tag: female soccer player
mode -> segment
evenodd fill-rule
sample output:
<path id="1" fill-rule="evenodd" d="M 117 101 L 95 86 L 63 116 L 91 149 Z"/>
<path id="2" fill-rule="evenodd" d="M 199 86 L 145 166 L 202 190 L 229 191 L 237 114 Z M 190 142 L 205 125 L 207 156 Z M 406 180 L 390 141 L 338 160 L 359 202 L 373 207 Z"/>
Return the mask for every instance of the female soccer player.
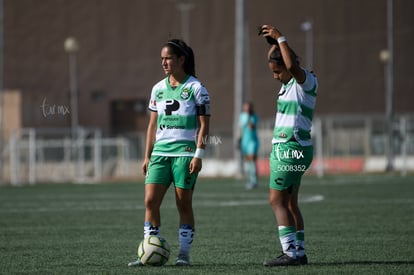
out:
<path id="1" fill-rule="evenodd" d="M 165 194 L 171 183 L 174 183 L 176 202 L 180 219 L 178 232 L 180 248 L 176 265 L 185 266 L 190 265 L 189 254 L 194 235 L 195 224 L 192 203 L 193 192 L 198 174 L 202 167 L 202 163 L 205 147 L 203 143 L 209 132 L 210 101 L 208 91 L 195 76 L 195 66 L 193 50 L 184 41 L 176 39 L 171 39 L 161 48 L 161 63 L 166 77 L 153 87 L 149 104 L 150 118 L 147 131 L 145 157 L 142 167 L 142 172 L 146 175 L 145 184 L 145 210 L 144 237 L 152 235 L 160 235 L 161 220 L 160 215 L 160 207 Z M 141 265 L 139 259 L 128 266 Z"/>
<path id="2" fill-rule="evenodd" d="M 258 117 L 254 111 L 253 104 L 249 102 L 243 103 L 243 111 L 240 115 L 241 139 L 240 145 L 242 154 L 244 161 L 245 172 L 247 173 L 248 178 L 248 182 L 245 188 L 249 190 L 257 187 L 257 154 L 259 146 L 259 142 L 257 132 Z"/>
<path id="3" fill-rule="evenodd" d="M 281 256 L 264 262 L 264 266 L 273 266 L 307 264 L 308 260 L 305 252 L 304 229 L 304 222 L 298 204 L 298 194 L 302 175 L 310 165 L 313 157 L 313 147 L 310 133 L 315 105 L 318 85 L 316 77 L 310 72 L 300 66 L 295 53 L 289 46 L 286 39 L 279 30 L 270 25 L 263 25 L 260 29 L 260 33 L 272 46 L 268 54 L 268 66 L 273 75 L 274 79 L 280 81 L 282 86 L 278 94 L 277 105 L 277 111 L 274 132 L 272 141 L 273 147 L 270 157 L 270 176 L 269 201 L 278 224 L 278 233 L 283 252 Z"/>

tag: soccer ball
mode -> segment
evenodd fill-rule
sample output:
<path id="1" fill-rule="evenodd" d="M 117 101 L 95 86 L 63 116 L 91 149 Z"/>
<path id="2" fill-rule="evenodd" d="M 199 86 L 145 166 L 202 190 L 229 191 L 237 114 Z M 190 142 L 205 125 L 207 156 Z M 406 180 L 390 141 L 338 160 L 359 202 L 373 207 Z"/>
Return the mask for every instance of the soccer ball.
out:
<path id="1" fill-rule="evenodd" d="M 166 240 L 158 236 L 148 236 L 141 241 L 138 247 L 138 257 L 142 264 L 146 265 L 157 266 L 161 266 L 165 264 L 168 260 L 170 255 L 170 247 Z"/>

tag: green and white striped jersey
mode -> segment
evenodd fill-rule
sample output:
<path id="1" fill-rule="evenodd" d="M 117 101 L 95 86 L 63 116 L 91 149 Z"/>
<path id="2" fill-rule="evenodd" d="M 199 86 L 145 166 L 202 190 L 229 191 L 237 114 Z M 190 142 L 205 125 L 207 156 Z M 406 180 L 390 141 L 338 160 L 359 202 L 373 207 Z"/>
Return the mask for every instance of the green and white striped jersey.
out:
<path id="1" fill-rule="evenodd" d="M 316 78 L 313 74 L 306 70 L 306 78 L 304 83 L 300 84 L 293 78 L 286 84 L 282 86 L 279 92 L 277 102 L 277 111 L 273 136 L 272 144 L 277 143 L 286 142 L 293 138 L 300 144 L 303 146 L 311 146 L 312 144 L 310 133 L 316 100 L 318 83 Z"/>
<path id="2" fill-rule="evenodd" d="M 197 116 L 201 115 L 206 116 L 210 116 L 210 101 L 208 92 L 198 79 L 192 76 L 187 76 L 183 83 L 174 88 L 170 86 L 168 77 L 160 81 L 153 87 L 149 104 L 149 110 L 158 113 L 156 140 L 153 148 L 152 155 L 165 156 L 193 156 L 195 152 L 196 146 L 197 135 L 199 128 Z"/>

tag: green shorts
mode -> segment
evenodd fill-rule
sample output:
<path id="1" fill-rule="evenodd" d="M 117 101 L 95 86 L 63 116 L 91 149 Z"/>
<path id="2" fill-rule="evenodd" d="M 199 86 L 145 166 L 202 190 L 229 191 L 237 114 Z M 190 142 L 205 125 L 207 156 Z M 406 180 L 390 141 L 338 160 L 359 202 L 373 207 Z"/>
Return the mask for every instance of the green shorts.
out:
<path id="1" fill-rule="evenodd" d="M 301 181 L 301 177 L 311 164 L 313 157 L 313 146 L 308 146 L 304 147 L 295 141 L 289 141 L 285 143 L 278 143 L 274 144 L 270 156 L 270 183 L 269 187 L 276 190 L 283 191 L 287 189 L 291 192 L 299 187 Z"/>
<path id="2" fill-rule="evenodd" d="M 189 189 L 193 190 L 197 179 L 198 173 L 190 174 L 189 170 L 189 166 L 191 161 L 193 157 L 177 157 L 155 156 L 151 156 L 145 181 L 145 184 L 162 184 L 168 187 L 172 182 L 177 187 L 183 189 Z"/>

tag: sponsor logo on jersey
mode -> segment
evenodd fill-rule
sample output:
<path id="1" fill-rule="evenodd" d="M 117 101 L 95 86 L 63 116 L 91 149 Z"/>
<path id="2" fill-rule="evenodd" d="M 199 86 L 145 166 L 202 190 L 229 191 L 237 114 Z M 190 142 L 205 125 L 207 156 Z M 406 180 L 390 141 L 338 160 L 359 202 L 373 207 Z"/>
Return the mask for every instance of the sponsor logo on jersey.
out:
<path id="1" fill-rule="evenodd" d="M 188 146 L 187 145 L 184 149 L 184 151 L 189 152 L 193 152 L 194 151 L 193 148 L 192 148 Z"/>
<path id="2" fill-rule="evenodd" d="M 159 126 L 160 130 L 166 130 L 181 129 L 185 129 L 185 126 L 181 125 L 170 125 L 160 124 Z"/>
<path id="3" fill-rule="evenodd" d="M 180 119 L 177 117 L 169 116 L 165 116 L 163 119 L 163 121 L 177 121 Z"/>
<path id="4" fill-rule="evenodd" d="M 165 101 L 165 113 L 167 116 L 172 115 L 172 112 L 179 110 L 180 106 L 180 102 L 176 100 L 172 99 L 169 99 Z"/>
<path id="5" fill-rule="evenodd" d="M 200 99 L 200 103 L 203 104 L 209 104 L 210 102 L 210 100 L 209 95 L 202 95 Z"/>
<path id="6" fill-rule="evenodd" d="M 284 90 L 279 92 L 278 95 L 279 97 L 284 95 L 286 93 L 286 89 Z"/>
<path id="7" fill-rule="evenodd" d="M 156 96 L 158 98 L 156 99 L 160 99 L 159 100 L 163 98 L 163 91 L 159 91 Z"/>

